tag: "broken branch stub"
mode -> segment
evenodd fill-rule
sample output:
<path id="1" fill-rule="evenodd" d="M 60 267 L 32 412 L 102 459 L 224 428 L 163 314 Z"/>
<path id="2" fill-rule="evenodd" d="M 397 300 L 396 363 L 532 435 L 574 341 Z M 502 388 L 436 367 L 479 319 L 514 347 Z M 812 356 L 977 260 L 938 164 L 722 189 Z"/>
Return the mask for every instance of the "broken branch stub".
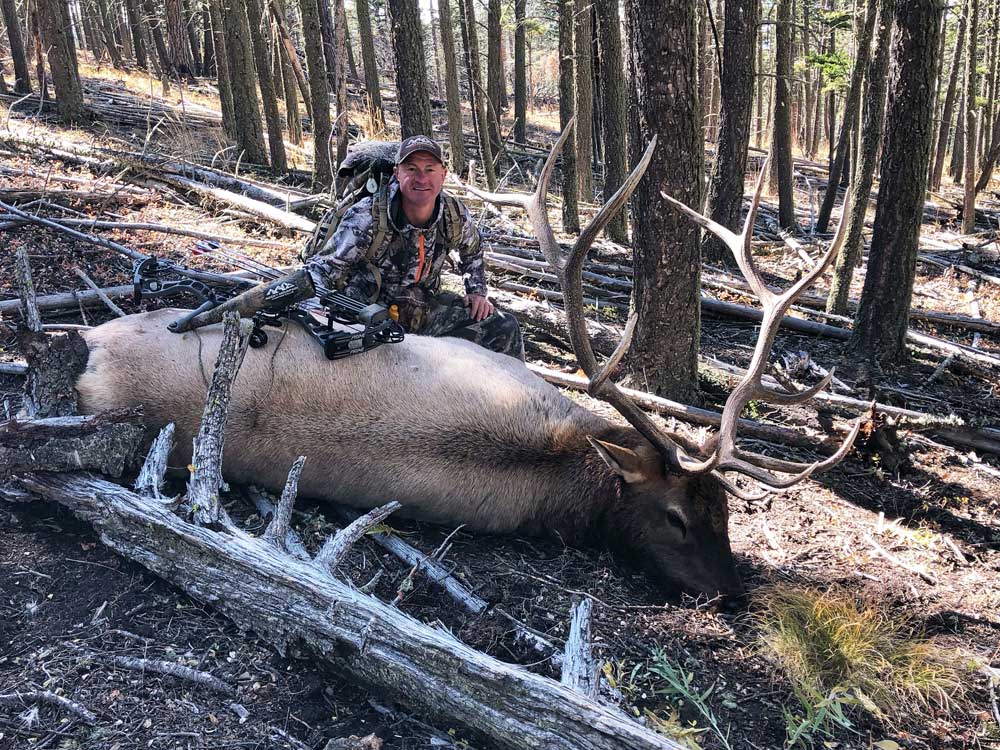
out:
<path id="1" fill-rule="evenodd" d="M 223 335 L 207 396 L 199 433 L 194 440 L 191 467 L 191 478 L 188 485 L 187 502 L 192 511 L 195 522 L 201 525 L 232 525 L 220 502 L 219 493 L 222 482 L 222 454 L 224 446 L 224 431 L 227 418 L 232 387 L 248 347 L 253 322 L 249 320 L 241 320 L 236 313 L 228 313 L 223 320 Z"/>

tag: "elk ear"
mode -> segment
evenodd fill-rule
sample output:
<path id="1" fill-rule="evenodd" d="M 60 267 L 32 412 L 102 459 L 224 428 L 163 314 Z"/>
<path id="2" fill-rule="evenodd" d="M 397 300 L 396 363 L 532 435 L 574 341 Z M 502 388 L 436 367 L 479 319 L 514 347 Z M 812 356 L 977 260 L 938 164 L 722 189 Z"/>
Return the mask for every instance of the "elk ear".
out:
<path id="1" fill-rule="evenodd" d="M 588 440 L 611 470 L 620 476 L 627 483 L 631 484 L 649 479 L 649 472 L 641 456 L 633 450 L 588 436 Z"/>

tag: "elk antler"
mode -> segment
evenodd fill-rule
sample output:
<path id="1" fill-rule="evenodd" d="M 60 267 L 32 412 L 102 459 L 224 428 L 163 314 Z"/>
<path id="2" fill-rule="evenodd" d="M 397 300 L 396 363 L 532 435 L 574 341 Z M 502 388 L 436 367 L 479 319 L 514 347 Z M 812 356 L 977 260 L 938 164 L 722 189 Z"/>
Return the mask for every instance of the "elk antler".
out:
<path id="1" fill-rule="evenodd" d="M 846 223 L 842 220 L 831 244 L 824 255 L 809 272 L 781 295 L 770 290 L 759 272 L 752 256 L 751 243 L 754 222 L 760 201 L 766 169 L 766 160 L 758 179 L 751 205 L 745 220 L 742 233 L 738 235 L 662 192 L 661 196 L 703 228 L 718 236 L 731 251 L 743 275 L 763 306 L 763 320 L 751 363 L 745 375 L 726 401 L 714 451 L 694 471 L 711 471 L 720 478 L 723 471 L 738 471 L 773 489 L 785 489 L 839 462 L 851 448 L 862 423 L 860 418 L 837 452 L 823 461 L 807 464 L 779 461 L 763 455 L 744 452 L 737 447 L 735 437 L 739 417 L 748 401 L 755 398 L 781 405 L 802 403 L 813 397 L 829 383 L 833 375 L 832 371 L 814 386 L 799 392 L 777 392 L 764 387 L 761 381 L 774 340 L 782 318 L 795 299 L 824 272 L 840 250 L 846 237 Z M 767 469 L 773 469 L 793 476 L 780 478 Z"/>
<path id="2" fill-rule="evenodd" d="M 474 190 L 478 196 L 495 204 L 521 207 L 527 211 L 530 221 L 548 263 L 559 273 L 571 342 L 579 364 L 589 379 L 588 393 L 610 404 L 654 446 L 675 471 L 685 471 L 685 467 L 698 464 L 666 433 L 658 428 L 646 414 L 608 378 L 628 348 L 637 320 L 635 312 L 631 314 L 622 340 L 603 368 L 599 367 L 586 328 L 582 283 L 582 268 L 590 246 L 609 221 L 623 206 L 637 186 L 647 168 L 656 144 L 655 135 L 639 162 L 618 190 L 598 212 L 579 236 L 569 253 L 564 257 L 560 249 L 547 215 L 547 198 L 548 186 L 557 157 L 569 136 L 575 123 L 575 118 L 570 121 L 551 151 L 540 174 L 534 194 L 492 193 Z"/>
<path id="3" fill-rule="evenodd" d="M 749 248 L 754 218 L 759 203 L 762 184 L 759 180 L 742 235 L 738 235 L 666 195 L 660 194 L 702 226 L 720 236 L 732 250 L 752 289 L 764 303 L 765 314 L 750 370 L 726 402 L 715 450 L 706 460 L 695 460 L 608 378 L 630 344 L 637 320 L 635 311 L 630 315 L 623 338 L 603 368 L 599 367 L 587 333 L 583 309 L 582 268 L 591 244 L 634 191 L 647 168 L 656 144 L 655 135 L 632 172 L 611 199 L 597 212 L 564 258 L 549 221 L 546 204 L 548 185 L 556 160 L 574 125 L 575 119 L 570 121 L 548 156 L 533 194 L 490 193 L 471 188 L 476 195 L 492 203 L 525 208 L 548 264 L 559 273 L 571 342 L 579 364 L 589 379 L 588 393 L 611 404 L 621 415 L 655 446 L 671 469 L 684 474 L 713 473 L 731 493 L 745 499 L 753 499 L 719 472 L 732 470 L 744 473 L 772 489 L 784 489 L 839 461 L 849 450 L 860 427 L 860 420 L 834 457 L 809 465 L 781 461 L 764 456 L 739 452 L 735 444 L 735 430 L 741 411 L 749 399 L 757 397 L 779 404 L 800 403 L 812 397 L 828 383 L 833 372 L 815 386 L 798 393 L 778 393 L 764 388 L 759 382 L 782 315 L 798 295 L 827 268 L 845 238 L 843 223 L 826 255 L 814 269 L 780 297 L 769 290 L 755 267 Z M 757 464 L 794 476 L 783 480 Z"/>

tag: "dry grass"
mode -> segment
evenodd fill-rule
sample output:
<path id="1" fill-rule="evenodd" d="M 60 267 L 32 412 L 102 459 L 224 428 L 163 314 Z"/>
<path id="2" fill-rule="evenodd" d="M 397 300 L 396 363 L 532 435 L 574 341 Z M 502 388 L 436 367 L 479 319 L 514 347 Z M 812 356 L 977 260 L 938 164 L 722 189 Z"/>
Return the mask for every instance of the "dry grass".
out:
<path id="1" fill-rule="evenodd" d="M 777 587 L 765 593 L 758 618 L 763 647 L 789 677 L 798 696 L 807 707 L 819 705 L 833 694 L 849 694 L 857 704 L 891 725 L 920 708 L 933 708 L 949 712 L 953 702 L 964 698 L 966 681 L 971 665 L 960 654 L 941 648 L 915 631 L 911 621 L 853 593 L 834 588 L 825 591 Z"/>

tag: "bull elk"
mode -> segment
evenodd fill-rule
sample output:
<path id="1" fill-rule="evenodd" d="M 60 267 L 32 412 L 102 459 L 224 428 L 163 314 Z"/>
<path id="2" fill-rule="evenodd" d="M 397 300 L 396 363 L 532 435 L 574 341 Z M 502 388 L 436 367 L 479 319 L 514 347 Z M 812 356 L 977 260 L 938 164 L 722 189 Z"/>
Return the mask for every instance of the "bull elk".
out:
<path id="1" fill-rule="evenodd" d="M 653 143 L 621 189 L 585 229 L 567 257 L 563 259 L 546 214 L 547 188 L 555 160 L 570 131 L 568 127 L 549 155 L 533 196 L 487 194 L 488 200 L 525 207 L 551 266 L 561 274 L 572 343 L 580 364 L 590 379 L 590 393 L 610 403 L 633 427 L 612 423 L 576 404 L 514 360 L 459 339 L 410 336 L 402 343 L 331 362 L 305 333 L 293 324 L 270 336 L 266 348 L 250 349 L 234 384 L 225 440 L 224 474 L 227 478 L 280 490 L 291 462 L 300 454 L 308 457 L 299 487 L 306 496 L 368 508 L 396 499 L 414 516 L 483 531 L 554 535 L 570 545 L 602 544 L 645 565 L 661 584 L 712 594 L 734 595 L 742 590 L 728 538 L 727 491 L 741 494 L 722 472 L 739 471 L 774 489 L 787 487 L 839 461 L 852 445 L 857 426 L 834 456 L 808 466 L 743 453 L 734 443 L 738 415 L 751 397 L 787 404 L 807 400 L 828 381 L 801 393 L 772 393 L 761 386 L 761 376 L 780 318 L 796 296 L 827 267 L 841 241 L 842 232 L 816 267 L 782 296 L 773 295 L 756 271 L 750 253 L 750 236 L 761 190 L 759 182 L 742 234 L 737 235 L 682 207 L 693 219 L 725 239 L 766 310 L 750 370 L 726 403 L 721 429 L 709 451 L 688 446 L 680 438 L 663 432 L 610 381 L 609 374 L 627 348 L 636 317 L 630 319 L 623 342 L 602 369 L 586 336 L 580 272 L 590 244 L 638 184 L 652 154 Z M 222 330 L 218 324 L 179 335 L 164 330 L 179 311 L 163 310 L 113 320 L 86 333 L 90 363 L 76 384 L 84 413 L 141 406 L 151 435 L 169 422 L 176 423 L 175 465 L 187 465 Z"/>

